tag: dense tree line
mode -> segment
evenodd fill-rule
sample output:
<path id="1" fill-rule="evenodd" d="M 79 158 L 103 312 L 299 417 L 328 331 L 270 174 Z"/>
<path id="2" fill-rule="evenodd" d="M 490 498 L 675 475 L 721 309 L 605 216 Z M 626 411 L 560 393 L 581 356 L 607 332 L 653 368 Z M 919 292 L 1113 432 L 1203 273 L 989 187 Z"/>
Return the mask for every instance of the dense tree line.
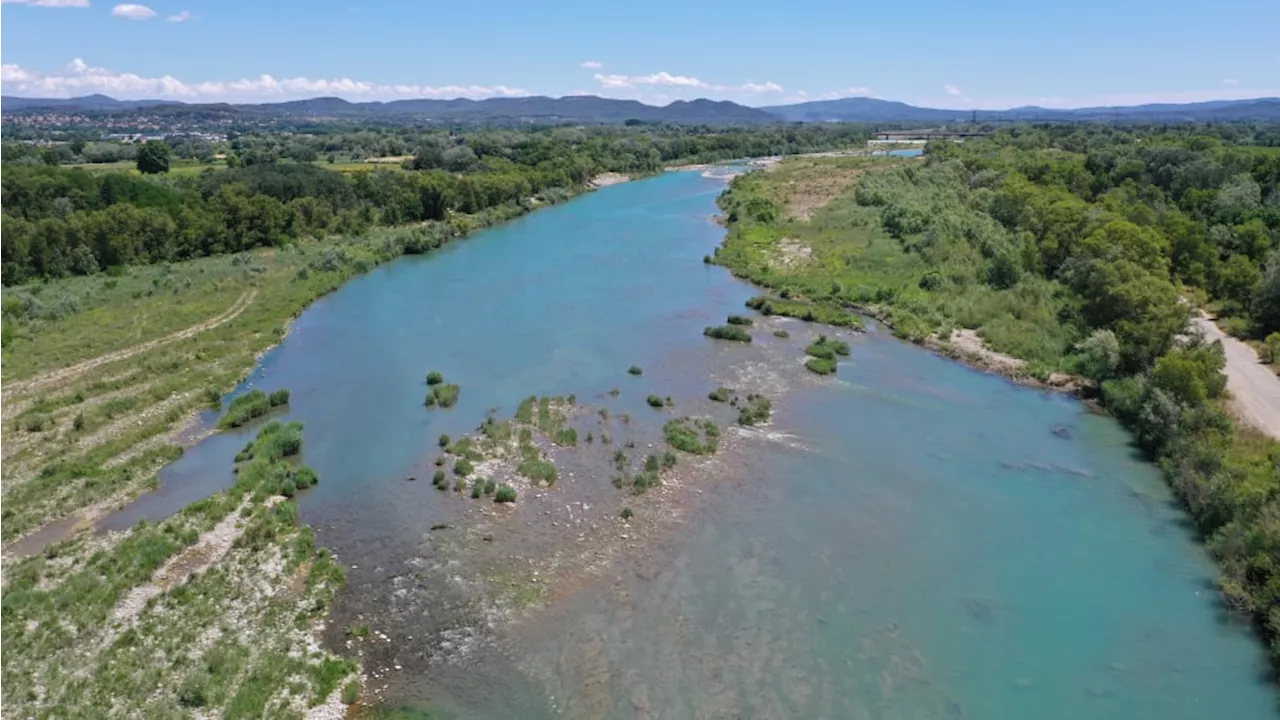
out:
<path id="1" fill-rule="evenodd" d="M 376 225 L 394 225 L 444 219 L 450 212 L 475 213 L 501 205 L 525 203 L 543 194 L 554 199 L 581 187 L 599 172 L 648 173 L 676 161 L 699 161 L 840 147 L 863 139 L 862 131 L 848 128 L 774 128 L 758 130 L 694 132 L 688 129 L 561 128 L 531 132 L 483 131 L 472 134 L 349 133 L 322 141 L 295 137 L 259 136 L 232 139 L 226 168 L 184 176 L 164 176 L 163 149 L 150 143 L 135 151 L 158 177 L 140 177 L 123 173 L 96 174 L 42 162 L 9 164 L 3 176 L 3 281 L 6 285 L 73 274 L 89 274 L 112 266 L 177 260 L 280 244 L 328 233 L 356 233 Z M 333 149 L 369 148 L 379 153 L 404 153 L 406 137 L 415 143 L 407 172 L 388 170 L 342 174 L 302 160 Z M 294 152 L 298 143 L 311 143 L 309 153 Z"/>

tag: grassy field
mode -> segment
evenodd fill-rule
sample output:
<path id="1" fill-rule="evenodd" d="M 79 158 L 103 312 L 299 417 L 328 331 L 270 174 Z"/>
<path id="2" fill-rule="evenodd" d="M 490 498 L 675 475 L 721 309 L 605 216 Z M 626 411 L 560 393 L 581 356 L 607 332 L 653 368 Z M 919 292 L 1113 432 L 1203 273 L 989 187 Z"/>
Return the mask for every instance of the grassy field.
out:
<path id="1" fill-rule="evenodd" d="M 401 164 L 397 162 L 376 162 L 355 161 L 328 163 L 323 161 L 315 162 L 317 166 L 331 170 L 344 173 L 363 172 L 368 172 L 380 170 L 403 171 Z"/>
<path id="2" fill-rule="evenodd" d="M 136 175 L 142 174 L 136 169 L 136 161 L 128 160 L 108 163 L 90 163 L 68 164 L 63 167 L 82 169 L 92 173 L 123 172 Z M 221 161 L 207 164 L 194 161 L 172 161 L 169 173 L 175 175 L 188 175 L 197 174 L 207 169 L 218 170 L 227 167 Z"/>

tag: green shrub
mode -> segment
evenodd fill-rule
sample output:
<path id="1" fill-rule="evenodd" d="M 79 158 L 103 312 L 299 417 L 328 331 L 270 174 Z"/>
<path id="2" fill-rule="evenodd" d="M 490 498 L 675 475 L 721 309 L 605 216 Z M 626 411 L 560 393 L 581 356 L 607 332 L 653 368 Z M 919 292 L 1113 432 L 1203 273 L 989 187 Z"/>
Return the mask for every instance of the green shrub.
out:
<path id="1" fill-rule="evenodd" d="M 675 449 L 694 454 L 710 454 L 715 452 L 717 446 L 718 428 L 710 421 L 694 421 L 688 418 L 678 418 L 665 424 L 663 429 L 666 442 Z"/>
<path id="2" fill-rule="evenodd" d="M 492 495 L 496 492 L 497 484 L 494 480 L 490 479 L 485 482 L 484 487 L 484 495 Z"/>
<path id="3" fill-rule="evenodd" d="M 467 486 L 466 480 L 462 478 L 455 479 L 454 488 L 454 492 L 461 492 L 465 490 Z"/>
<path id="4" fill-rule="evenodd" d="M 669 469 L 675 466 L 677 462 L 677 458 L 675 454 L 669 450 L 668 450 L 663 453 L 662 465 L 663 469 Z"/>
<path id="5" fill-rule="evenodd" d="M 834 374 L 837 370 L 837 364 L 835 360 L 826 358 L 816 357 L 812 357 L 806 361 L 805 367 L 816 374 L 823 375 Z"/>
<path id="6" fill-rule="evenodd" d="M 447 487 L 447 476 L 443 470 L 437 470 L 433 476 L 433 485 L 440 489 Z"/>
<path id="7" fill-rule="evenodd" d="M 85 426 L 86 420 L 83 412 L 78 412 L 73 420 L 73 430 L 78 431 L 83 430 Z"/>
<path id="8" fill-rule="evenodd" d="M 850 354 L 850 349 L 847 343 L 843 341 L 833 340 L 824 335 L 820 335 L 818 340 L 806 347 L 805 352 L 811 356 L 828 360 L 835 360 L 836 355 L 847 356 Z"/>
<path id="9" fill-rule="evenodd" d="M 624 507 L 620 513 L 620 517 L 625 520 L 628 520 L 634 517 L 634 513 L 630 507 Z"/>
<path id="10" fill-rule="evenodd" d="M 751 426 L 767 422 L 771 415 L 771 401 L 766 397 L 752 393 L 747 399 L 747 404 L 741 407 L 739 413 L 738 423 L 745 426 Z"/>
<path id="11" fill-rule="evenodd" d="M 426 383 L 431 386 L 442 384 L 444 380 L 444 376 L 441 372 L 433 370 L 427 373 L 426 378 Z"/>
<path id="12" fill-rule="evenodd" d="M 629 367 L 628 373 L 634 376 L 640 376 L 642 373 L 642 369 L 639 367 L 634 365 Z"/>
<path id="13" fill-rule="evenodd" d="M 504 483 L 497 487 L 495 497 L 495 502 L 500 503 L 512 503 L 516 501 L 517 495 L 515 488 L 508 484 Z"/>
<path id="14" fill-rule="evenodd" d="M 439 446 L 443 448 L 447 448 L 450 443 L 450 439 L 449 435 L 445 434 L 440 434 L 438 441 Z"/>
<path id="15" fill-rule="evenodd" d="M 213 387 L 209 387 L 204 390 L 204 397 L 208 406 L 213 409 L 220 409 L 221 407 L 222 392 L 217 388 Z"/>
<path id="16" fill-rule="evenodd" d="M 312 468 L 308 466 L 302 466 L 297 469 L 294 474 L 294 482 L 297 488 L 301 489 L 305 489 L 318 484 L 318 473 Z"/>
<path id="17" fill-rule="evenodd" d="M 470 497 L 473 499 L 477 499 L 482 497 L 485 483 L 482 479 L 477 479 L 472 485 Z"/>
<path id="18" fill-rule="evenodd" d="M 708 327 L 704 329 L 704 336 L 716 339 L 728 340 L 746 343 L 751 343 L 751 335 L 740 327 L 735 325 L 722 325 L 724 326 Z"/>
<path id="19" fill-rule="evenodd" d="M 464 477 L 474 471 L 474 466 L 471 460 L 466 457 L 459 457 L 455 463 L 453 470 L 456 475 Z"/>
<path id="20" fill-rule="evenodd" d="M 710 400 L 718 402 L 729 402 L 732 392 L 729 388 L 723 387 L 718 387 L 718 388 L 710 392 L 708 396 Z"/>
<path id="21" fill-rule="evenodd" d="M 1269 364 L 1280 364 L 1280 332 L 1273 332 L 1266 337 L 1263 347 L 1262 356 L 1263 361 Z"/>
<path id="22" fill-rule="evenodd" d="M 347 705 L 353 705 L 359 697 L 361 688 L 359 681 L 355 680 L 350 680 L 343 688 L 341 696 L 342 702 Z"/>
<path id="23" fill-rule="evenodd" d="M 536 484 L 541 482 L 549 486 L 554 485 L 558 478 L 558 470 L 551 461 L 538 457 L 531 457 L 523 460 L 517 467 L 517 472 L 521 475 L 530 479 Z"/>
<path id="24" fill-rule="evenodd" d="M 274 392 L 269 396 L 261 390 L 253 390 L 233 400 L 228 408 L 226 414 L 219 420 L 218 427 L 223 429 L 240 427 L 259 417 L 268 414 L 272 408 L 287 404 L 289 399 L 289 391 L 282 389 Z M 279 398 L 283 398 L 283 402 L 273 402 Z"/>
<path id="25" fill-rule="evenodd" d="M 656 455 L 651 454 L 647 456 L 644 467 L 646 472 L 658 472 L 660 465 L 659 461 Z"/>
<path id="26" fill-rule="evenodd" d="M 555 433 L 554 442 L 558 445 L 566 447 L 573 446 L 577 444 L 578 437 L 575 428 L 562 428 Z"/>
<path id="27" fill-rule="evenodd" d="M 521 423 L 530 424 L 534 422 L 534 410 L 538 399 L 534 396 L 530 396 L 522 401 L 515 414 L 515 419 Z"/>
<path id="28" fill-rule="evenodd" d="M 790 337 L 789 332 L 785 330 L 777 330 L 772 333 L 776 338 L 786 339 Z"/>
<path id="29" fill-rule="evenodd" d="M 1253 323 L 1247 318 L 1236 316 L 1218 320 L 1220 325 L 1224 333 L 1237 338 L 1246 338 L 1253 332 Z"/>
<path id="30" fill-rule="evenodd" d="M 456 384 L 438 384 L 433 386 L 426 396 L 424 401 L 425 405 L 429 407 L 438 406 L 444 408 L 449 408 L 456 404 L 460 393 L 460 387 Z"/>
<path id="31" fill-rule="evenodd" d="M 432 395 L 435 399 L 435 404 L 443 408 L 448 408 L 454 406 L 458 399 L 460 392 L 460 387 L 456 384 L 441 384 L 433 386 Z"/>
<path id="32" fill-rule="evenodd" d="M 660 484 L 660 479 L 656 470 L 652 471 L 647 470 L 636 475 L 631 482 L 633 494 L 639 495 L 644 493 L 650 488 Z"/>
<path id="33" fill-rule="evenodd" d="M 665 406 L 665 401 L 660 397 L 656 395 L 650 394 L 647 398 L 647 403 L 652 407 L 657 408 L 661 408 Z"/>
<path id="34" fill-rule="evenodd" d="M 205 672 L 199 672 L 186 678 L 178 689 L 177 698 L 180 705 L 187 708 L 206 708 L 210 703 L 209 699 L 210 691 L 209 685 L 211 680 L 210 676 Z"/>
<path id="35" fill-rule="evenodd" d="M 740 315 L 729 315 L 727 318 L 727 323 L 731 325 L 748 326 L 753 325 L 753 320 L 748 317 Z"/>

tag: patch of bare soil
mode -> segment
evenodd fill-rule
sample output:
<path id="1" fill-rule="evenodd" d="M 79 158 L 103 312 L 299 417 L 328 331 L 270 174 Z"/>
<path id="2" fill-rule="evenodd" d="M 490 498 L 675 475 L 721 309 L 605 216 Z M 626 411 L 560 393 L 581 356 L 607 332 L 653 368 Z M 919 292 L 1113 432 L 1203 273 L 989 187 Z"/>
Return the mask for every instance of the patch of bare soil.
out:
<path id="1" fill-rule="evenodd" d="M 778 242 L 772 254 L 771 263 L 775 268 L 788 269 L 795 269 L 807 265 L 812 259 L 812 252 L 811 248 L 792 238 L 782 238 Z"/>
<path id="2" fill-rule="evenodd" d="M 1045 381 L 1028 374 L 1025 360 L 991 350 L 977 332 L 971 329 L 955 329 L 946 342 L 935 336 L 930 336 L 924 344 L 950 357 L 977 369 L 1003 376 L 1023 385 L 1069 392 L 1080 392 L 1087 384 L 1084 379 L 1063 373 L 1053 373 Z"/>
<path id="3" fill-rule="evenodd" d="M 845 168 L 829 165 L 816 165 L 794 170 L 792 177 L 782 189 L 782 200 L 785 211 L 788 217 L 804 220 L 810 219 L 812 213 L 845 193 L 853 184 L 863 170 L 859 168 Z M 773 170 L 782 166 L 778 165 L 769 165 L 766 169 Z"/>
<path id="4" fill-rule="evenodd" d="M 630 181 L 631 177 L 623 173 L 604 173 L 596 176 L 591 179 L 591 184 L 595 187 L 599 188 Z"/>

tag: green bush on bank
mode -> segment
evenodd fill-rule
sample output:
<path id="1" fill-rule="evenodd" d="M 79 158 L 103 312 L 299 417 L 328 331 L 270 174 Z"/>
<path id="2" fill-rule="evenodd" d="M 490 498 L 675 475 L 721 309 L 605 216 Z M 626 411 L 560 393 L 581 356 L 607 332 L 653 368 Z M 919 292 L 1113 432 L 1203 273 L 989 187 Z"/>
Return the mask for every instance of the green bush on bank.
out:
<path id="1" fill-rule="evenodd" d="M 709 420 L 694 420 L 690 418 L 677 418 L 666 423 L 663 428 L 665 441 L 673 448 L 693 454 L 711 454 L 716 451 L 718 444 L 719 431 L 715 423 Z"/>
<path id="2" fill-rule="evenodd" d="M 738 424 L 745 426 L 753 426 L 767 422 L 771 415 L 772 408 L 771 401 L 762 395 L 751 394 L 747 398 L 747 402 L 739 410 Z"/>
<path id="3" fill-rule="evenodd" d="M 271 410 L 288 404 L 290 396 L 288 389 L 277 390 L 268 395 L 262 391 L 255 389 L 233 400 L 229 406 L 225 415 L 218 422 L 219 428 L 226 429 L 240 427 L 271 412 Z"/>
<path id="4" fill-rule="evenodd" d="M 460 387 L 456 384 L 435 384 L 427 394 L 424 402 L 427 407 L 434 407 L 449 408 L 455 405 L 458 399 L 460 392 Z"/>
<path id="5" fill-rule="evenodd" d="M 708 327 L 704 329 L 704 335 L 711 338 L 735 341 L 746 343 L 750 343 L 752 338 L 750 334 L 739 326 L 733 325 L 726 325 L 722 326 Z"/>
<path id="6" fill-rule="evenodd" d="M 832 358 L 812 357 L 805 361 L 805 367 L 813 373 L 821 375 L 828 375 L 837 373 L 837 362 Z"/>

